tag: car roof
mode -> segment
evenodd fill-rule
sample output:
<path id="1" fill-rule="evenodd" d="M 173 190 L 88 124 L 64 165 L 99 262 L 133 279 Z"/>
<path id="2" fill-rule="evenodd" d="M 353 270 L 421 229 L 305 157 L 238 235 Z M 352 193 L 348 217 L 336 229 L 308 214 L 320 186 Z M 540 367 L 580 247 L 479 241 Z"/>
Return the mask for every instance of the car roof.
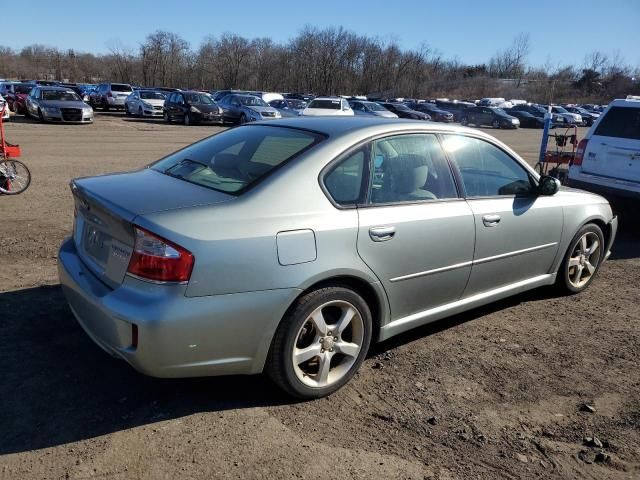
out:
<path id="1" fill-rule="evenodd" d="M 287 127 L 314 131 L 332 137 L 337 137 L 341 135 L 358 131 L 364 132 L 369 131 L 372 136 L 379 133 L 403 131 L 409 130 L 474 132 L 475 134 L 482 133 L 477 130 L 469 129 L 464 127 L 413 120 L 397 119 L 392 119 L 376 117 L 350 116 L 348 117 L 298 117 L 252 123 L 266 125 Z M 487 134 L 482 134 L 489 138 Z"/>
<path id="2" fill-rule="evenodd" d="M 70 88 L 68 87 L 54 86 L 38 85 L 36 86 L 42 90 L 65 91 L 74 91 Z"/>

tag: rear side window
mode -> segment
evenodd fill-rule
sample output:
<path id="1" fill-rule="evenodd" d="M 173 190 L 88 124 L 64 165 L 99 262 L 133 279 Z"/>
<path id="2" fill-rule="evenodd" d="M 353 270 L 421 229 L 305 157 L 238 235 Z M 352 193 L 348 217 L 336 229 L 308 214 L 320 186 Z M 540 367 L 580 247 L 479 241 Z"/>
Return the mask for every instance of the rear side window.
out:
<path id="1" fill-rule="evenodd" d="M 111 84 L 111 89 L 112 91 L 125 92 L 130 92 L 132 91 L 132 87 L 130 85 L 122 84 Z"/>
<path id="2" fill-rule="evenodd" d="M 595 130 L 594 135 L 640 140 L 640 108 L 618 107 L 612 107 L 600 122 Z"/>
<path id="3" fill-rule="evenodd" d="M 415 135 L 400 135 L 381 139 L 373 142 L 373 163 L 370 196 L 370 204 L 383 204 L 457 198 L 458 196 L 453 176 L 437 138 L 431 134 L 419 134 Z"/>
<path id="4" fill-rule="evenodd" d="M 268 175 L 271 171 L 320 142 L 325 137 L 311 132 L 289 128 L 254 125 L 231 129 L 213 136 L 179 151 L 152 165 L 152 169 L 199 185 L 228 193 L 236 194 Z"/>
<path id="5" fill-rule="evenodd" d="M 345 159 L 341 161 L 325 176 L 324 181 L 326 187 L 329 193 L 335 202 L 343 206 L 350 205 L 355 205 L 360 200 L 364 176 L 365 165 L 368 158 L 366 149 L 362 148 L 355 152 L 349 153 Z"/>

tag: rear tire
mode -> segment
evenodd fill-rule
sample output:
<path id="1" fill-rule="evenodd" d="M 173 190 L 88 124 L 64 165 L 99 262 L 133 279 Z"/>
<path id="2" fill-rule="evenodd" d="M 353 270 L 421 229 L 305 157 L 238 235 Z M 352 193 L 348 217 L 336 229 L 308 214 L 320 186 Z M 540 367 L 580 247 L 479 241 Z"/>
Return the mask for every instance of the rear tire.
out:
<path id="1" fill-rule="evenodd" d="M 468 126 L 469 124 L 468 118 L 466 117 L 462 117 L 460 121 L 460 124 L 463 126 Z"/>
<path id="2" fill-rule="evenodd" d="M 313 399 L 330 395 L 346 384 L 355 374 L 366 356 L 372 336 L 372 319 L 369 307 L 361 296 L 349 288 L 339 285 L 333 285 L 309 292 L 298 299 L 285 315 L 274 336 L 267 361 L 266 371 L 273 381 L 290 395 L 302 399 Z"/>
<path id="3" fill-rule="evenodd" d="M 131 116 L 131 113 L 128 107 L 128 104 L 125 103 L 124 109 L 126 117 L 127 116 Z"/>
<path id="4" fill-rule="evenodd" d="M 573 294 L 578 293 L 586 289 L 594 279 L 604 259 L 606 245 L 603 233 L 599 226 L 590 223 L 583 226 L 576 234 L 570 243 L 562 263 L 557 273 L 556 286 L 562 292 L 568 294 Z"/>

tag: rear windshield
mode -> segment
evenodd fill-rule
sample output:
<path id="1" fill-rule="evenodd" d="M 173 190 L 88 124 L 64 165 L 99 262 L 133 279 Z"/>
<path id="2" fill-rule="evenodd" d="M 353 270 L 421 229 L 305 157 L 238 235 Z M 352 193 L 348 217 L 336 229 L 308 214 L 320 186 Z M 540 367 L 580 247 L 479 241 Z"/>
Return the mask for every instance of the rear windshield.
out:
<path id="1" fill-rule="evenodd" d="M 131 92 L 133 88 L 129 85 L 123 84 L 111 84 L 111 91 L 126 92 Z"/>
<path id="2" fill-rule="evenodd" d="M 308 108 L 313 109 L 313 108 L 322 109 L 335 109 L 337 110 L 341 108 L 341 101 L 336 99 L 337 100 L 314 100 L 309 103 Z"/>
<path id="3" fill-rule="evenodd" d="M 640 140 L 640 108 L 618 107 L 612 107 L 600 122 L 595 130 L 594 135 Z"/>
<path id="4" fill-rule="evenodd" d="M 155 170 L 206 187 L 227 193 L 238 194 L 243 190 L 270 173 L 274 169 L 318 143 L 323 137 L 317 134 L 306 131 L 283 127 L 274 127 L 253 125 L 231 129 L 206 139 L 168 156 L 150 167 Z"/>

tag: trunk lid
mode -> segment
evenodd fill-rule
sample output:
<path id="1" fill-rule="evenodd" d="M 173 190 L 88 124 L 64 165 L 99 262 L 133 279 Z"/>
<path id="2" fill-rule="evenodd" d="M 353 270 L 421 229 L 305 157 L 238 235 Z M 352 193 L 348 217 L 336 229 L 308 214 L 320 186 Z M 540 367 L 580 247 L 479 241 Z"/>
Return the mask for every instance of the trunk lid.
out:
<path id="1" fill-rule="evenodd" d="M 89 269 L 109 287 L 114 288 L 121 284 L 127 271 L 134 244 L 134 219 L 142 215 L 164 211 L 221 203 L 236 198 L 230 195 L 186 182 L 150 169 L 134 172 L 77 179 L 72 182 L 71 187 L 74 198 L 76 216 L 73 233 L 74 243 L 80 256 Z"/>

